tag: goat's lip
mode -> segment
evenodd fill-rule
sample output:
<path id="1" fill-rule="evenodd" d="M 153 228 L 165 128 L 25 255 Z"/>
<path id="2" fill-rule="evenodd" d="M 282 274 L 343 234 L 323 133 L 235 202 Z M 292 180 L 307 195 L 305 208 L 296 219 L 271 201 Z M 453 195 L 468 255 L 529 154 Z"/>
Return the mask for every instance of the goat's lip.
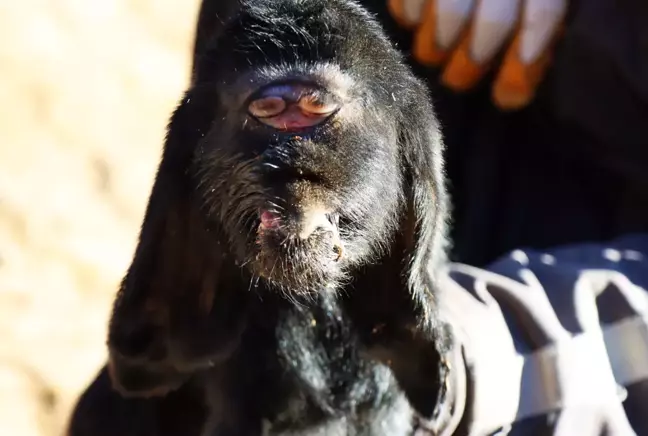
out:
<path id="1" fill-rule="evenodd" d="M 260 222 L 259 227 L 259 231 L 274 230 L 278 230 L 281 226 L 282 220 L 281 216 L 277 213 L 267 210 L 261 210 L 259 213 L 259 220 Z"/>

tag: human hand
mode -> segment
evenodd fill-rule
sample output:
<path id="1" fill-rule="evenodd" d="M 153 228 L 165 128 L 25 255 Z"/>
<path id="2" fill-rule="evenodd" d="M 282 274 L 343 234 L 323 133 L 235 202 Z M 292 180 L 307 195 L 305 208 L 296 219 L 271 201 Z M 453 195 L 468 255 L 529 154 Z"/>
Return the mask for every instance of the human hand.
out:
<path id="1" fill-rule="evenodd" d="M 476 85 L 491 68 L 497 69 L 492 87 L 492 100 L 500 108 L 506 110 L 521 109 L 530 103 L 550 63 L 555 43 L 562 32 L 569 0 L 388 0 L 389 11 L 400 25 L 413 31 L 412 55 L 420 64 L 443 68 L 441 80 L 444 85 L 456 91 L 467 91 Z M 502 51 L 504 55 L 499 65 L 493 65 Z"/>

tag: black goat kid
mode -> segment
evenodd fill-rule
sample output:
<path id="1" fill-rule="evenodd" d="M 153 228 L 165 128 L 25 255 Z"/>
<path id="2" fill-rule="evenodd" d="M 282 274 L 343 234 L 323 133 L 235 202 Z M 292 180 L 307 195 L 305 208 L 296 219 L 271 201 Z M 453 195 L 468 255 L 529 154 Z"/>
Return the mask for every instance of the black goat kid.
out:
<path id="1" fill-rule="evenodd" d="M 109 363 L 79 401 L 70 426 L 70 436 L 368 435 L 411 435 L 417 420 L 431 420 L 443 392 L 449 336 L 436 316 L 434 271 L 445 259 L 447 204 L 443 170 L 442 141 L 426 87 L 411 72 L 374 19 L 350 0 L 213 0 L 203 3 L 197 34 L 193 82 L 171 119 L 164 151 L 143 223 L 138 247 L 115 302 L 109 332 Z"/>

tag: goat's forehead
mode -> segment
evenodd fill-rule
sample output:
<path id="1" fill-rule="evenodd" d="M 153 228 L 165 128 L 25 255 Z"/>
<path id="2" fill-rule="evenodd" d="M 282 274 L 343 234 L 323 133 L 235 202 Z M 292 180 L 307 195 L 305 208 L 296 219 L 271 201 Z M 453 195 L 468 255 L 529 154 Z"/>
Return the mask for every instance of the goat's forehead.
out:
<path id="1" fill-rule="evenodd" d="M 227 98 L 243 99 L 254 90 L 274 81 L 289 80 L 310 80 L 336 94 L 342 100 L 367 93 L 368 82 L 376 85 L 388 75 L 383 70 L 389 70 L 393 62 L 398 63 L 388 43 L 367 13 L 348 0 L 256 0 L 248 2 L 256 5 L 242 8 L 223 34 L 213 42 L 214 49 L 206 56 L 215 70 L 212 74 L 206 73 L 204 81 L 218 77 L 220 92 Z"/>
<path id="2" fill-rule="evenodd" d="M 237 40 L 242 43 L 249 42 L 280 46 L 287 44 L 299 43 L 304 44 L 316 44 L 321 47 L 327 45 L 335 46 L 337 41 L 344 40 L 347 44 L 351 38 L 377 36 L 372 34 L 377 31 L 375 20 L 363 9 L 353 2 L 346 0 L 256 0 L 241 8 L 231 23 Z"/>

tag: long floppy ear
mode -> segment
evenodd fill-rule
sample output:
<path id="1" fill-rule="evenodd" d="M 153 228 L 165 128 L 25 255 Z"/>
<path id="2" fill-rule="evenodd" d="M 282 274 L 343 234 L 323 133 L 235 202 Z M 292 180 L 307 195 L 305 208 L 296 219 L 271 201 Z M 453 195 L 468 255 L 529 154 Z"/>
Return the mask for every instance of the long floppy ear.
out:
<path id="1" fill-rule="evenodd" d="M 413 407 L 426 418 L 431 418 L 445 393 L 444 386 L 448 371 L 445 357 L 451 347 L 450 330 L 439 320 L 437 302 L 440 291 L 436 282 L 437 273 L 446 260 L 449 201 L 445 183 L 442 137 L 426 87 L 413 78 L 407 85 L 403 85 L 404 92 L 401 98 L 405 102 L 399 114 L 399 139 L 404 185 L 404 205 L 401 217 L 401 227 L 388 258 L 378 267 L 364 273 L 358 295 L 358 301 L 352 306 L 357 318 L 362 319 L 365 327 L 373 325 L 370 332 L 365 331 L 366 344 L 369 355 L 389 365 Z"/>
<path id="2" fill-rule="evenodd" d="M 447 260 L 450 201 L 446 186 L 446 179 L 444 167 L 444 146 L 439 124 L 425 86 L 417 80 L 409 85 L 410 96 L 406 97 L 408 102 L 403 111 L 404 118 L 400 120 L 399 138 L 405 174 L 406 185 L 407 217 L 405 223 L 405 248 L 407 285 L 417 307 L 419 327 L 424 330 L 432 329 L 437 322 L 436 301 L 439 291 L 436 281 L 438 270 Z"/>
<path id="3" fill-rule="evenodd" d="M 171 119 L 163 155 L 149 201 L 134 258 L 117 294 L 109 327 L 109 369 L 114 386 L 125 395 L 158 395 L 178 387 L 193 371 L 215 364 L 235 346 L 242 323 L 245 301 L 235 285 L 233 268 L 227 268 L 223 253 L 219 250 L 218 229 L 208 229 L 201 210 L 201 203 L 192 174 L 192 160 L 200 140 L 207 133 L 213 116 L 213 100 L 207 91 L 194 90 L 187 93 Z"/>
<path id="4" fill-rule="evenodd" d="M 426 418 L 435 420 L 442 419 L 439 415 L 446 392 L 449 369 L 448 358 L 452 348 L 452 337 L 450 328 L 439 318 L 438 305 L 441 291 L 437 281 L 441 268 L 447 261 L 450 202 L 444 168 L 444 146 L 439 124 L 425 86 L 417 80 L 407 86 L 410 91 L 400 124 L 399 136 L 406 181 L 406 215 L 403 228 L 407 288 L 414 304 L 414 313 L 417 324 L 410 342 L 401 338 L 385 346 L 391 349 L 387 354 L 394 372 L 416 410 Z"/>
<path id="5" fill-rule="evenodd" d="M 202 57 L 206 52 L 211 42 L 221 34 L 225 28 L 228 21 L 234 16 L 241 6 L 241 0 L 202 0 L 200 6 L 196 22 L 194 39 L 192 63 L 192 83 L 196 82 L 197 69 Z"/>

